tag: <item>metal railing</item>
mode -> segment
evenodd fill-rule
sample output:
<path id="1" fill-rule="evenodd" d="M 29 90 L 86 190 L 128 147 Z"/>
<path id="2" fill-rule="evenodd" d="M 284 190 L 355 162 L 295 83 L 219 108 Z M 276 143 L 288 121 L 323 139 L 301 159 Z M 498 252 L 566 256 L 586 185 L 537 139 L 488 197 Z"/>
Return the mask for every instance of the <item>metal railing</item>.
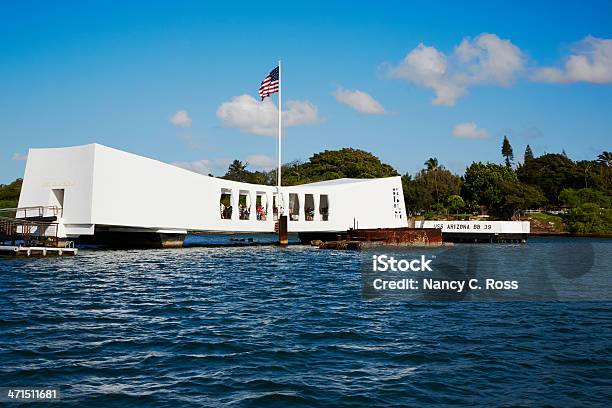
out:
<path id="1" fill-rule="evenodd" d="M 0 209 L 0 243 L 10 243 L 14 246 L 16 245 L 33 246 L 58 247 L 60 242 L 58 235 L 58 223 L 54 221 L 61 217 L 62 209 L 58 207 L 50 206 L 38 206 L 36 207 L 25 207 Z M 50 218 L 55 220 L 49 222 Z"/>
<path id="2" fill-rule="evenodd" d="M 63 214 L 63 208 L 56 206 L 32 206 L 28 207 L 6 208 L 0 209 L 0 216 L 9 214 L 13 218 L 48 218 L 50 217 L 61 218 Z"/>

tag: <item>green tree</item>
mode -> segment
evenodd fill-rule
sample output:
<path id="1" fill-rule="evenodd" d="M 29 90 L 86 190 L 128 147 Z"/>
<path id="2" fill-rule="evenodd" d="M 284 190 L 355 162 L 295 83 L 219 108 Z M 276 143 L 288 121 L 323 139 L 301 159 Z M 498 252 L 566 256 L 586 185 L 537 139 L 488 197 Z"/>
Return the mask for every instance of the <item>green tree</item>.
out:
<path id="1" fill-rule="evenodd" d="M 305 163 L 295 162 L 282 171 L 284 185 L 293 185 L 342 178 L 379 178 L 384 177 L 399 176 L 399 173 L 391 166 L 381 162 L 379 158 L 368 152 L 362 150 L 349 148 L 344 148 L 340 150 L 329 151 L 328 150 L 314 155 Z"/>
<path id="2" fill-rule="evenodd" d="M 273 174 L 271 171 L 256 171 L 252 172 L 249 178 L 251 183 L 255 184 L 268 185 L 276 185 L 276 170 Z"/>
<path id="3" fill-rule="evenodd" d="M 563 189 L 559 195 L 559 201 L 570 208 L 566 215 L 565 220 L 568 230 L 573 233 L 580 234 L 599 234 L 612 235 L 612 195 L 605 192 L 596 190 L 589 188 L 582 189 Z"/>
<path id="4" fill-rule="evenodd" d="M 417 204 L 416 204 L 419 200 L 418 192 L 415 185 L 412 176 L 407 173 L 402 176 L 402 185 L 405 204 L 406 211 L 409 213 L 419 212 L 420 208 L 417 208 Z"/>
<path id="5" fill-rule="evenodd" d="M 563 189 L 559 195 L 559 201 L 563 204 L 569 207 L 577 207 L 583 204 L 589 203 L 593 203 L 602 208 L 612 208 L 612 197 L 604 192 L 588 188 L 584 188 L 582 189 Z"/>
<path id="6" fill-rule="evenodd" d="M 283 184 L 288 185 L 293 184 L 297 185 L 305 183 L 309 181 L 303 181 L 306 177 L 306 173 L 307 169 L 301 162 L 297 161 L 293 161 L 283 166 L 282 168 Z"/>
<path id="7" fill-rule="evenodd" d="M 500 165 L 492 163 L 473 162 L 466 170 L 463 180 L 462 197 L 468 202 L 473 202 L 480 206 L 484 206 L 494 213 L 499 210 L 503 202 L 503 193 L 502 182 L 518 182 L 517 177 L 510 167 Z"/>
<path id="8" fill-rule="evenodd" d="M 445 206 L 449 196 L 460 194 L 462 181 L 461 178 L 438 165 L 437 167 L 433 167 L 419 171 L 414 178 L 414 179 L 408 175 L 404 176 L 402 180 L 404 189 L 404 197 L 408 212 L 436 211 Z"/>
<path id="9" fill-rule="evenodd" d="M 581 188 L 584 184 L 584 175 L 572 160 L 560 154 L 547 154 L 530 160 L 517 169 L 517 176 L 520 181 L 539 188 L 551 203 L 557 204 L 559 193 L 566 188 Z"/>
<path id="10" fill-rule="evenodd" d="M 577 206 L 577 207 L 570 209 L 566 216 L 566 223 L 569 231 L 576 234 L 598 234 L 611 235 L 612 231 L 612 209 L 608 208 L 603 208 L 595 203 L 585 203 Z"/>
<path id="11" fill-rule="evenodd" d="M 526 163 L 528 161 L 533 159 L 534 157 L 533 152 L 529 144 L 527 144 L 524 155 L 524 163 Z"/>
<path id="12" fill-rule="evenodd" d="M 505 219 L 512 219 L 518 215 L 521 211 L 538 208 L 545 204 L 547 200 L 541 191 L 536 187 L 525 184 L 518 181 L 513 181 L 507 180 L 500 183 L 502 198 L 495 210 L 496 214 Z"/>
<path id="13" fill-rule="evenodd" d="M 0 184 L 0 209 L 5 208 L 13 208 L 17 207 L 20 193 L 22 185 L 22 179 L 17 179 L 8 185 Z"/>
<path id="14" fill-rule="evenodd" d="M 608 186 L 609 189 L 612 182 L 612 152 L 605 151 L 599 154 L 597 158 L 597 162 L 600 168 L 600 174 L 602 178 Z"/>
<path id="15" fill-rule="evenodd" d="M 438 170 L 439 166 L 439 164 L 437 158 L 430 158 L 423 164 L 425 165 L 427 170 L 429 171 L 433 171 Z"/>
<path id="16" fill-rule="evenodd" d="M 439 204 L 440 202 L 440 194 L 438 189 L 437 174 L 438 170 L 442 168 L 439 164 L 437 158 L 430 158 L 424 163 L 426 167 L 426 171 L 431 174 L 432 185 L 434 192 L 435 202 Z"/>
<path id="17" fill-rule="evenodd" d="M 458 212 L 465 207 L 465 202 L 461 196 L 459 195 L 453 194 L 455 195 L 450 195 L 447 199 L 447 205 L 450 210 Z"/>
<path id="18" fill-rule="evenodd" d="M 345 148 L 337 151 L 325 151 L 314 155 L 306 162 L 294 161 L 282 165 L 282 184 L 288 186 L 341 178 L 378 178 L 396 176 L 400 174 L 391 166 L 382 162 L 371 153 L 356 149 Z M 277 170 L 251 172 L 247 169 L 248 163 L 244 163 L 239 160 L 233 160 L 223 178 L 231 180 L 258 184 L 277 185 Z"/>
<path id="19" fill-rule="evenodd" d="M 612 167 L 612 152 L 605 151 L 598 155 L 597 161 L 601 164 L 607 167 Z"/>
<path id="20" fill-rule="evenodd" d="M 514 158 L 513 154 L 513 150 L 507 137 L 508 136 L 504 136 L 504 138 L 501 151 L 502 152 L 502 156 L 505 157 L 505 162 L 507 167 L 511 167 L 511 163 Z"/>
<path id="21" fill-rule="evenodd" d="M 608 194 L 612 193 L 612 169 L 602 164 L 596 160 L 583 160 L 575 162 L 576 171 L 581 180 L 580 183 L 576 183 L 576 188 L 592 188 L 596 190 L 604 191 Z"/>
<path id="22" fill-rule="evenodd" d="M 234 160 L 229 166 L 227 171 L 223 178 L 229 180 L 243 182 L 251 182 L 252 175 L 253 174 L 246 169 L 248 164 L 243 162 L 239 160 Z"/>

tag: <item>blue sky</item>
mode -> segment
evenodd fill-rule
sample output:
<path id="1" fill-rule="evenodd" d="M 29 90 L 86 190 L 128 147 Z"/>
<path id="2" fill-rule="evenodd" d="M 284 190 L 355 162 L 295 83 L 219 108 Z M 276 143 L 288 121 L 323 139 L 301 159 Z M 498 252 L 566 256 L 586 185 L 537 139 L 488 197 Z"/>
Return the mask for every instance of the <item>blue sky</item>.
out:
<path id="1" fill-rule="evenodd" d="M 502 136 L 507 133 L 519 160 L 528 142 L 536 154 L 565 151 L 574 159 L 591 159 L 603 150 L 612 150 L 612 2 L 428 2 L 332 2 L 275 3 L 133 2 L 6 2 L 0 2 L 0 184 L 22 176 L 28 147 L 58 147 L 96 142 L 201 171 L 222 175 L 230 159 L 248 160 L 254 167 L 268 165 L 275 155 L 275 138 L 266 135 L 276 107 L 256 101 L 258 85 L 280 57 L 283 61 L 283 110 L 289 111 L 283 149 L 285 160 L 306 159 L 317 151 L 348 146 L 370 151 L 402 172 L 415 173 L 432 155 L 450 169 L 461 173 L 472 160 L 501 162 L 500 149 Z M 174 123 L 169 119 L 182 110 Z"/>

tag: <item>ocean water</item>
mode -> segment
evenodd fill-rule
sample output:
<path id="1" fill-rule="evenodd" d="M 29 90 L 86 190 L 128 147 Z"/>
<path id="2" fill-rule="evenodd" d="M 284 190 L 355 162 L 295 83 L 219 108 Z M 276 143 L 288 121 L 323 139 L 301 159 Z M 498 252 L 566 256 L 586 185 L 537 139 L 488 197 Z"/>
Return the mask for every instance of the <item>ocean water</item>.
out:
<path id="1" fill-rule="evenodd" d="M 0 387 L 55 386 L 62 392 L 61 406 L 189 407 L 212 406 L 415 406 L 460 404 L 485 406 L 609 406 L 612 395 L 612 301 L 448 301 L 364 300 L 361 292 L 359 252 L 324 251 L 305 246 L 208 248 L 194 246 L 186 249 L 111 251 L 82 250 L 75 258 L 0 259 Z M 612 272 L 612 240 L 534 239 L 525 246 L 478 246 L 481 258 L 528 257 L 522 265 L 537 268 L 538 254 L 549 259 L 553 249 L 566 244 L 564 253 L 588 243 L 596 260 L 590 266 L 599 277 Z M 515 265 L 507 264 L 509 274 Z M 202 238 L 191 238 L 192 245 Z"/>

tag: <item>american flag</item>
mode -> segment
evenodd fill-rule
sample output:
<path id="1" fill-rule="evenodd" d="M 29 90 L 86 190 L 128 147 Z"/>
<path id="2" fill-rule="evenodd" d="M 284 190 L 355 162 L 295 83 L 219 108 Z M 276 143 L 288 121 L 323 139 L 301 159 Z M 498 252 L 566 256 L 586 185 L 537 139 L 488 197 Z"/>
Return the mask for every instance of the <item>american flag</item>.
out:
<path id="1" fill-rule="evenodd" d="M 279 68 L 278 66 L 272 70 L 261 83 L 259 90 L 259 94 L 261 97 L 262 102 L 266 96 L 267 97 L 274 93 L 279 92 Z"/>

